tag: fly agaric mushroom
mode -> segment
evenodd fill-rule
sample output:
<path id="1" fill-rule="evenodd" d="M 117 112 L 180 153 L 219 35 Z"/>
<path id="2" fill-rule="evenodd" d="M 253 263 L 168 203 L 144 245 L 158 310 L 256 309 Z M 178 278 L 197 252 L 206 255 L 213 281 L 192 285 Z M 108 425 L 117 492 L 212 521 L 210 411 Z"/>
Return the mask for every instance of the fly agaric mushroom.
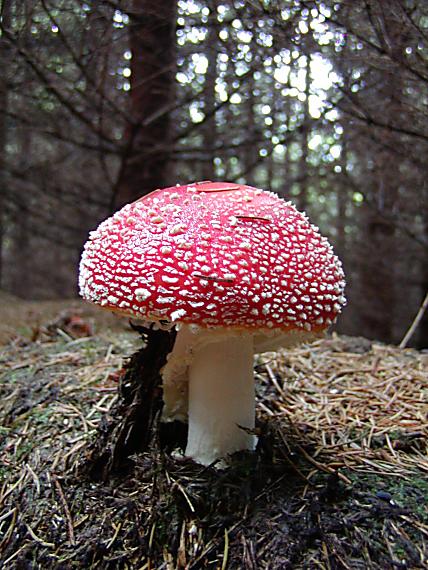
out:
<path id="1" fill-rule="evenodd" d="M 162 371 L 164 398 L 163 421 L 188 420 L 189 430 L 185 455 L 205 465 L 236 451 L 255 448 L 256 438 L 252 433 L 255 423 L 255 401 L 253 371 L 253 353 L 291 345 L 317 337 L 333 322 L 345 303 L 343 292 L 345 283 L 341 264 L 328 242 L 302 213 L 273 193 L 243 185 L 219 182 L 201 182 L 157 190 L 126 206 L 102 223 L 86 243 L 80 266 L 80 292 L 84 298 L 105 307 L 152 322 L 169 323 L 178 330 L 174 347 Z"/>

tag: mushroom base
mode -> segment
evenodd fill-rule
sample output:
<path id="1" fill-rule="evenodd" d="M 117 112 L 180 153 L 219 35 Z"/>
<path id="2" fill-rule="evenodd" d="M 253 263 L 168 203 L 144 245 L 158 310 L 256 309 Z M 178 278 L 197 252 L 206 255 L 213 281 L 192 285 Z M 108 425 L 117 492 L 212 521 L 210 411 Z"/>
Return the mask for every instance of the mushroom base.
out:
<path id="1" fill-rule="evenodd" d="M 240 450 L 255 450 L 256 438 L 250 431 L 254 429 L 255 421 L 255 397 L 253 367 L 253 334 L 243 334 L 210 338 L 206 335 L 205 341 L 198 346 L 188 370 L 189 384 L 188 416 L 189 426 L 188 440 L 185 455 L 204 465 L 208 465 L 218 459 Z"/>

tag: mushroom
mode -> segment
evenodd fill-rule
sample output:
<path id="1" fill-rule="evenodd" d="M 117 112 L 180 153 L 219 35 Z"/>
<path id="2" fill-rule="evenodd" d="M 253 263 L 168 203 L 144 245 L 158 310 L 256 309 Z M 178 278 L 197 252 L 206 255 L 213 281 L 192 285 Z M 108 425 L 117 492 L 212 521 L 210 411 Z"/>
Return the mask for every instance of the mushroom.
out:
<path id="1" fill-rule="evenodd" d="M 344 305 L 344 276 L 341 265 L 328 242 L 308 220 L 307 216 L 275 194 L 245 185 L 222 182 L 201 182 L 157 190 L 126 206 L 102 223 L 86 243 L 80 266 L 80 293 L 86 299 L 105 307 L 156 323 L 166 323 L 178 329 L 175 345 L 162 372 L 164 400 L 163 421 L 188 420 L 189 430 L 185 455 L 205 466 L 236 451 L 255 449 L 255 397 L 252 354 L 317 338 L 334 321 Z"/>

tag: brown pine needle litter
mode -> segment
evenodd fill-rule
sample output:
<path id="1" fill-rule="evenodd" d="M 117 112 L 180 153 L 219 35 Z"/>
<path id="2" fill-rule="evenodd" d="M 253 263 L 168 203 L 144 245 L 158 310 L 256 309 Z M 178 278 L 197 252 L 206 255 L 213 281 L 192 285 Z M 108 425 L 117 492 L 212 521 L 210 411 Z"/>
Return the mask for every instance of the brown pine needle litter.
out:
<path id="1" fill-rule="evenodd" d="M 375 344 L 366 352 L 364 343 L 358 347 L 359 339 L 345 340 L 336 337 L 329 340 L 323 340 L 293 350 L 260 357 L 261 371 L 257 376 L 261 381 L 268 380 L 273 388 L 268 397 L 261 400 L 262 408 L 270 415 L 285 418 L 302 441 L 312 440 L 313 444 L 312 460 L 321 468 L 330 471 L 345 468 L 367 471 L 406 478 L 417 468 L 426 472 L 428 478 L 428 458 L 422 444 L 427 441 L 428 431 L 428 354 L 420 354 L 410 350 L 402 351 L 397 348 Z M 345 350 L 353 347 L 364 353 L 351 353 Z M 413 454 L 406 453 L 413 446 Z"/>
<path id="2" fill-rule="evenodd" d="M 258 356 L 255 360 L 257 391 L 259 445 L 256 454 L 237 454 L 226 471 L 200 467 L 162 451 L 157 441 L 149 451 L 134 457 L 134 469 L 109 482 L 96 482 L 80 475 L 90 443 L 117 400 L 117 377 L 125 359 L 141 344 L 135 333 L 107 334 L 74 340 L 62 334 L 43 342 L 13 341 L 0 349 L 0 560 L 1 568 L 96 568 L 109 569 L 242 568 L 257 569 L 292 568 L 354 569 L 425 568 L 428 563 L 428 453 L 428 354 L 372 343 L 364 339 L 335 336 L 290 350 Z"/>

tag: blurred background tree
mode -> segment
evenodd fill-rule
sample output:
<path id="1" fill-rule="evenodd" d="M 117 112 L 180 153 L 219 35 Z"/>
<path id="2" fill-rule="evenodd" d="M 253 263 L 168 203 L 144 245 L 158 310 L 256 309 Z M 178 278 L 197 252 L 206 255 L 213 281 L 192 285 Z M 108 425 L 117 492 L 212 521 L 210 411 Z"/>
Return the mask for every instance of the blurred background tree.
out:
<path id="1" fill-rule="evenodd" d="M 297 0 L 126 0 L 1 0 L 0 39 L 0 288 L 25 298 L 64 298 L 76 295 L 76 274 L 80 251 L 89 231 L 117 207 L 155 188 L 200 179 L 221 179 L 259 185 L 295 202 L 329 236 L 344 263 L 348 279 L 349 305 L 339 323 L 339 331 L 396 343 L 402 338 L 428 289 L 428 119 L 428 3 L 424 0 L 343 0 L 316 2 Z M 419 346 L 427 346 L 428 324 L 425 318 L 412 341 Z"/>

